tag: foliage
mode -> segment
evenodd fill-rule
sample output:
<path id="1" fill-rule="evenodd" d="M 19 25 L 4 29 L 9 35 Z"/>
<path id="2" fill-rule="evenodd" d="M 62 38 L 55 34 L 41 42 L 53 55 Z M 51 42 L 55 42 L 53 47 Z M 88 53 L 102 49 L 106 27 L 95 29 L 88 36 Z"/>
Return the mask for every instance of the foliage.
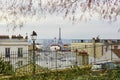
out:
<path id="1" fill-rule="evenodd" d="M 44 69 L 44 72 L 42 70 L 41 73 L 38 74 L 36 73 L 36 79 L 40 79 L 40 80 L 56 80 L 56 79 L 59 80 L 60 79 L 61 80 L 62 79 L 62 80 L 70 80 L 75 78 L 78 77 L 80 75 L 82 76 L 82 75 L 85 75 L 86 74 L 86 75 L 89 74 L 88 70 L 91 69 L 89 67 L 85 67 L 83 68 L 83 67 L 82 68 L 75 66 L 73 68 L 61 69 L 56 71 L 56 70 L 48 70 L 47 68 L 46 70 Z M 22 80 L 25 80 L 25 79 L 27 80 L 28 78 L 29 80 L 33 80 L 33 76 L 31 76 L 32 75 L 31 72 L 29 72 L 25 75 L 23 72 L 22 74 L 24 74 L 24 76 L 22 76 L 21 77 L 18 74 L 14 77 L 13 78 L 10 78 L 11 80 L 15 78 L 16 79 L 19 80 L 20 79 L 21 80 L 22 79 Z M 26 70 L 28 67 L 27 68 L 24 68 L 24 70 L 21 70 L 21 69 L 23 69 L 22 67 L 20 70 L 18 70 L 17 72 L 22 72 L 23 71 L 25 72 L 24 70 Z M 38 68 L 37 71 L 38 71 Z M 86 73 L 88 73 L 86 74 Z M 74 73 L 74 74 L 73 74 Z M 29 74 L 29 75 L 28 75 Z"/>
<path id="2" fill-rule="evenodd" d="M 114 20 L 116 19 L 116 15 L 117 17 L 120 13 L 119 0 L 50 0 L 48 4 L 49 6 L 50 4 L 50 12 L 52 13 L 56 11 L 60 13 L 62 12 L 65 16 L 65 17 L 69 17 L 73 20 L 76 20 L 78 17 L 78 19 L 82 19 L 83 17 L 85 18 L 94 17 L 94 13 L 98 13 L 99 14 L 101 18 L 110 20 Z M 73 17 L 70 17 L 71 15 Z"/>
<path id="3" fill-rule="evenodd" d="M 3 73 L 4 69 L 4 62 L 2 58 L 0 58 L 0 73 Z"/>
<path id="4" fill-rule="evenodd" d="M 76 66 L 72 68 L 61 69 L 57 70 L 43 70 L 45 71 L 38 74 L 36 74 L 36 79 L 39 80 L 68 80 L 75 79 L 80 76 L 89 75 L 89 72 L 90 68 L 89 67 L 81 68 Z M 34 76 L 28 75 L 27 76 L 23 76 L 19 77 L 21 76 L 16 76 L 16 78 L 15 76 L 16 80 L 20 80 L 18 79 L 23 80 L 28 80 L 26 79 L 30 80 L 34 80 L 33 77 Z M 9 79 L 13 80 L 11 79 L 15 78 L 14 77 Z"/>
<path id="5" fill-rule="evenodd" d="M 10 78 L 8 79 L 10 80 L 14 80 L 12 79 L 19 80 L 36 80 L 34 79 L 39 80 L 118 80 L 120 79 L 120 75 L 118 74 L 120 74 L 120 70 L 113 70 L 109 71 L 111 70 L 106 71 L 106 74 L 104 75 L 94 76 L 90 75 L 90 66 L 86 66 L 82 67 L 84 66 L 81 67 L 75 66 L 71 68 L 62 69 L 54 70 L 44 69 L 44 71 L 40 71 L 42 72 L 37 74 L 37 72 L 35 77 L 34 78 L 32 74 L 28 75 L 20 76 L 17 75 Z"/>
<path id="6" fill-rule="evenodd" d="M 12 74 L 13 72 L 13 68 L 11 64 L 9 63 L 11 62 L 8 62 L 4 61 L 1 57 L 0 60 L 0 74 Z"/>
<path id="7" fill-rule="evenodd" d="M 16 70 L 16 75 L 18 76 L 31 75 L 32 75 L 33 65 L 34 64 L 29 64 L 25 65 L 17 69 Z M 45 69 L 41 67 L 36 64 L 35 66 L 36 68 L 35 72 L 36 71 L 35 73 L 37 74 L 43 72 L 44 70 Z"/>
<path id="8" fill-rule="evenodd" d="M 106 71 L 104 76 L 108 79 L 110 80 L 117 79 L 115 80 L 120 79 L 120 75 L 118 74 L 120 74 L 120 70 L 108 70 Z"/>

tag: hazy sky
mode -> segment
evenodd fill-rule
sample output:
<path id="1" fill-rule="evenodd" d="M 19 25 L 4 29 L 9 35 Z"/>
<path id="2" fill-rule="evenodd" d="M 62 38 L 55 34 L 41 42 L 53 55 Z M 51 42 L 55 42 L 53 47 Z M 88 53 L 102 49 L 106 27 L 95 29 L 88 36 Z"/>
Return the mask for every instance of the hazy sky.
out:
<path id="1" fill-rule="evenodd" d="M 59 27 L 61 27 L 62 33 L 62 38 L 67 39 L 92 39 L 93 37 L 97 37 L 99 34 L 100 38 L 112 38 L 117 39 L 115 38 L 119 39 L 120 37 L 120 32 L 118 32 L 118 30 L 120 27 L 120 16 L 119 19 L 115 22 L 111 23 L 106 21 L 100 20 L 101 19 L 94 17 L 96 18 L 92 18 L 92 20 L 88 20 L 88 21 L 83 20 L 74 24 L 72 24 L 72 21 L 67 20 L 69 19 L 63 19 L 63 17 L 59 16 L 52 15 L 50 16 L 46 16 L 46 18 L 42 18 L 38 21 L 32 20 L 33 21 L 28 21 L 25 25 L 24 23 L 24 27 L 20 29 L 21 28 L 17 28 L 15 31 L 11 31 L 13 30 L 9 27 L 6 27 L 6 24 L 1 22 L 0 23 L 0 35 L 6 35 L 4 34 L 13 35 L 11 34 L 16 35 L 20 34 L 22 35 L 26 35 L 27 32 L 28 36 L 30 35 L 33 30 L 37 32 L 38 36 L 38 38 L 43 39 L 53 39 L 54 37 L 58 38 L 58 33 Z M 9 28 L 9 32 L 8 30 Z"/>

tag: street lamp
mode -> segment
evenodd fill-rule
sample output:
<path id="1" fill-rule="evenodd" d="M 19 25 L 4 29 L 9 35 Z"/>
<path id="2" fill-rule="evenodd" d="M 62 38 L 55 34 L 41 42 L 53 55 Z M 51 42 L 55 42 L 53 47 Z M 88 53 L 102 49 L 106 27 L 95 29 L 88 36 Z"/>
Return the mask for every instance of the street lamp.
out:
<path id="1" fill-rule="evenodd" d="M 112 51 L 112 42 L 111 45 L 111 62 L 112 60 L 112 56 L 113 58 Z"/>
<path id="2" fill-rule="evenodd" d="M 55 47 L 55 52 L 56 64 L 56 72 L 57 70 L 57 49 Z"/>
<path id="3" fill-rule="evenodd" d="M 57 48 L 55 46 L 55 52 L 56 64 L 55 63 L 56 67 L 56 78 L 58 78 L 58 74 L 57 67 L 58 66 L 57 63 Z"/>
<path id="4" fill-rule="evenodd" d="M 77 67 L 78 63 L 77 60 L 78 62 L 77 57 L 78 49 L 75 50 L 76 54 L 76 62 L 75 63 Z"/>
<path id="5" fill-rule="evenodd" d="M 93 49 L 94 61 L 94 65 L 96 61 L 96 41 L 94 37 L 93 39 Z"/>
<path id="6" fill-rule="evenodd" d="M 36 69 L 35 64 L 35 41 L 37 38 L 37 34 L 34 30 L 31 35 L 31 38 L 33 42 L 33 73 L 32 71 L 33 75 L 34 79 L 35 77 L 35 67 Z"/>

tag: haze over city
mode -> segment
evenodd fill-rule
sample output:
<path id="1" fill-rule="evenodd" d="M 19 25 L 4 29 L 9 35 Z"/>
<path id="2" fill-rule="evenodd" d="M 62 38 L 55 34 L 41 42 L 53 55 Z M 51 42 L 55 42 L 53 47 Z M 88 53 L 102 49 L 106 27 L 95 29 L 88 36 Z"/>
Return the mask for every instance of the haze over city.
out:
<path id="1" fill-rule="evenodd" d="M 100 21 L 99 19 L 95 19 L 86 21 L 81 21 L 77 23 L 72 24 L 72 21 L 70 21 L 67 19 L 63 19 L 63 17 L 51 16 L 46 17 L 48 18 L 43 18 L 38 21 L 27 22 L 22 28 L 17 28 L 14 30 L 12 30 L 12 27 L 6 27 L 6 24 L 0 23 L 0 29 L 1 29 L 0 33 L 2 36 L 2 34 L 6 35 L 4 34 L 12 35 L 14 34 L 15 35 L 19 34 L 24 35 L 28 34 L 28 36 L 30 35 L 33 30 L 35 30 L 37 32 L 38 36 L 38 38 L 43 39 L 49 39 L 49 38 L 51 39 L 55 37 L 59 38 L 58 37 L 58 30 L 60 26 L 62 30 L 62 38 L 67 39 L 80 39 L 78 38 L 85 39 L 92 39 L 90 38 L 95 37 L 99 35 L 101 39 L 102 38 L 120 38 L 120 32 L 118 32 L 119 28 L 120 28 L 119 24 L 119 20 L 115 22 L 110 23 L 106 21 Z"/>

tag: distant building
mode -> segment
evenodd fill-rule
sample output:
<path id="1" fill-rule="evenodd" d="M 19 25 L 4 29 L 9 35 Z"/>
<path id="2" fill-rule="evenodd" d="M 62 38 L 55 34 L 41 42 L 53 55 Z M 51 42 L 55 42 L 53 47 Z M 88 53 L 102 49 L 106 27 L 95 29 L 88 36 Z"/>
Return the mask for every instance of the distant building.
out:
<path id="1" fill-rule="evenodd" d="M 88 65 L 89 63 L 89 57 L 88 53 L 83 51 L 84 52 L 78 52 L 77 57 L 77 59 L 78 65 Z"/>
<path id="2" fill-rule="evenodd" d="M 35 51 L 39 52 L 42 51 L 43 51 L 43 45 L 41 44 L 36 43 L 35 46 Z M 33 44 L 29 44 L 31 45 L 28 45 L 28 51 L 31 52 L 33 51 Z"/>
<path id="3" fill-rule="evenodd" d="M 91 55 L 93 58 L 95 52 L 96 54 L 96 58 L 100 58 L 102 56 L 103 52 L 103 47 L 102 49 L 103 43 L 100 42 L 96 42 L 95 44 L 92 42 L 86 42 L 83 41 L 79 42 L 72 42 L 71 45 L 71 51 L 74 51 L 76 48 L 78 51 L 79 52 L 84 51 L 88 53 L 90 57 Z M 95 49 L 94 50 L 94 48 L 95 48 Z"/>
<path id="4" fill-rule="evenodd" d="M 60 46 L 57 44 L 53 44 L 50 46 L 50 50 L 53 51 L 60 51 L 61 50 L 61 46 Z"/>
<path id="5" fill-rule="evenodd" d="M 25 62 L 27 62 L 25 58 L 29 56 L 27 56 L 28 54 L 28 40 L 27 35 L 24 39 L 24 37 L 20 35 L 16 36 L 17 35 L 12 35 L 11 37 L 7 35 L 0 35 L 0 57 L 4 58 L 5 61 L 9 61 L 13 64 L 15 65 L 13 66 L 19 65 L 23 65 L 27 63 Z"/>
<path id="6" fill-rule="evenodd" d="M 63 50 L 61 51 L 70 51 L 70 45 L 66 44 L 63 45 Z"/>
<path id="7" fill-rule="evenodd" d="M 107 45 L 107 49 L 105 48 L 103 56 L 99 59 L 97 60 L 100 61 L 106 61 L 104 62 L 109 61 L 113 61 L 120 62 L 120 44 L 114 44 L 110 45 Z"/>
<path id="8" fill-rule="evenodd" d="M 59 28 L 59 37 L 57 41 L 55 36 L 55 38 L 54 39 L 52 44 L 51 42 L 50 49 L 50 50 L 54 51 L 54 47 L 55 48 L 60 51 L 70 51 L 70 45 L 66 44 L 63 43 L 61 37 L 61 28 Z"/>
<path id="9" fill-rule="evenodd" d="M 89 57 L 89 63 L 92 62 L 94 62 L 94 59 L 97 63 L 98 62 L 106 60 L 115 60 L 116 59 L 120 61 L 119 57 L 120 53 L 119 51 L 120 47 L 120 40 L 116 39 L 103 39 L 101 40 L 97 38 L 95 39 L 90 40 L 92 41 L 88 40 L 90 41 L 81 40 L 73 41 L 71 44 L 71 51 L 73 51 L 77 49 L 78 51 L 79 52 L 84 51 L 88 53 Z"/>

